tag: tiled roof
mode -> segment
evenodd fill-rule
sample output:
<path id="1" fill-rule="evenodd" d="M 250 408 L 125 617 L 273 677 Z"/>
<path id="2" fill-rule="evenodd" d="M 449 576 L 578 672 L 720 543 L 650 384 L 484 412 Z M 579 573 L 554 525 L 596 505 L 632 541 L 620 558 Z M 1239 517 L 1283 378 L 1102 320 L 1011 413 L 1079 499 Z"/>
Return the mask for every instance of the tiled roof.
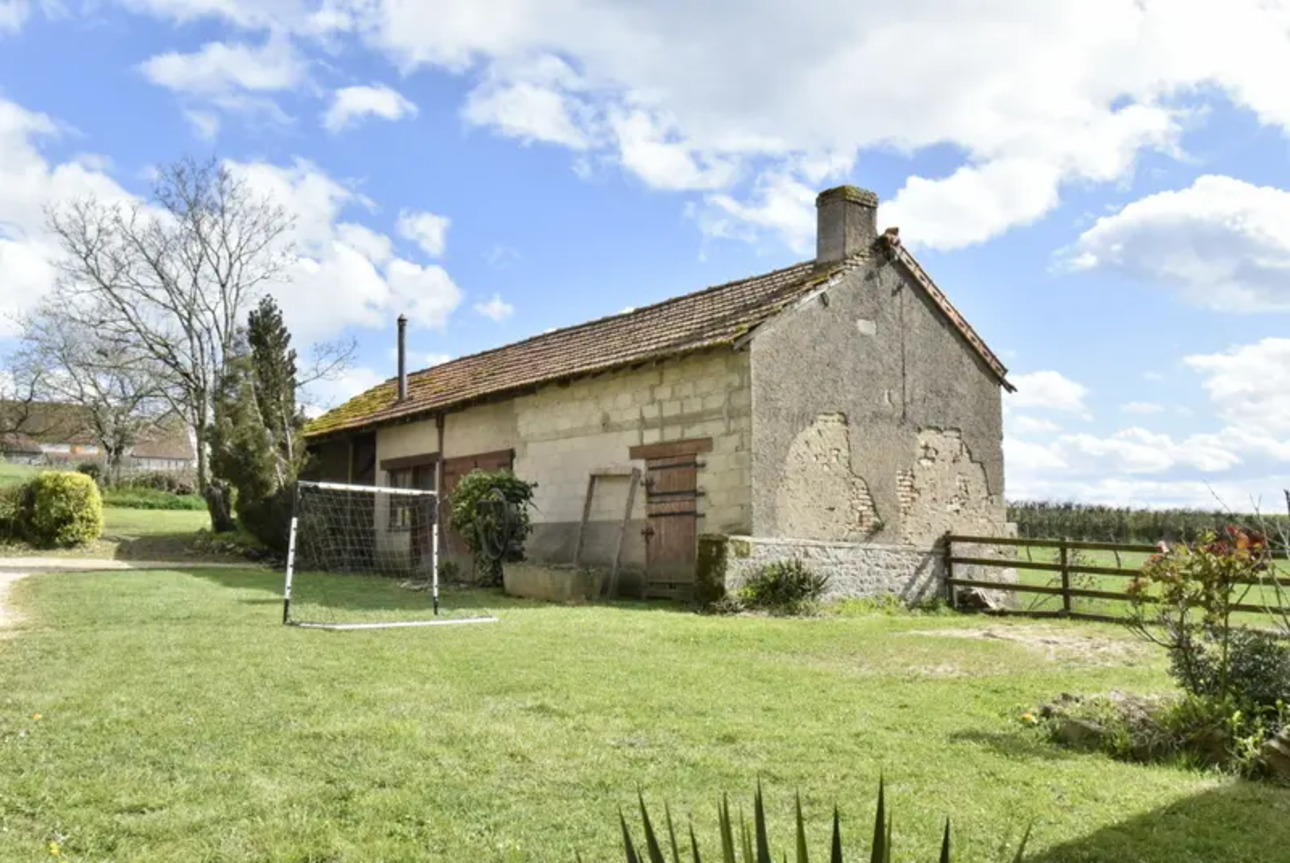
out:
<path id="1" fill-rule="evenodd" d="M 132 457 L 139 458 L 175 460 L 195 460 L 196 454 L 186 425 L 180 420 L 173 420 L 163 423 L 157 428 L 146 434 L 135 444 L 130 453 Z"/>
<path id="2" fill-rule="evenodd" d="M 7 425 L 21 424 L 21 431 L 0 437 L 0 447 L 11 452 L 40 453 L 42 445 L 97 445 L 97 440 L 92 430 L 92 415 L 89 408 L 71 403 L 0 401 L 0 416 Z M 144 434 L 131 451 L 132 456 L 160 459 L 194 459 L 195 454 L 185 426 L 180 419 L 166 419 L 156 428 Z"/>
<path id="3" fill-rule="evenodd" d="M 305 430 L 308 437 L 319 437 L 343 431 L 368 427 L 403 417 L 443 410 L 482 398 L 688 352 L 732 344 L 784 308 L 844 270 L 868 260 L 862 255 L 823 269 L 810 261 L 747 279 L 731 282 L 617 315 L 536 336 L 526 340 L 438 365 L 409 375 L 407 398 L 400 403 L 397 398 L 397 380 L 392 378 L 315 419 Z M 1003 381 L 1004 370 L 920 268 L 927 291 Z M 896 242 L 896 250 L 912 262 Z"/>

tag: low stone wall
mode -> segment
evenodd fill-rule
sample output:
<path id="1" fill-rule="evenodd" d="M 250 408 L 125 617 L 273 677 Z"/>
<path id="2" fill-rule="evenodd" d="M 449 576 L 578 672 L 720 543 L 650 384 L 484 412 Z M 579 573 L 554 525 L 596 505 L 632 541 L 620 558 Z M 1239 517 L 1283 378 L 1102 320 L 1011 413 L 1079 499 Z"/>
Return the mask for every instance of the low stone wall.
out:
<path id="1" fill-rule="evenodd" d="M 578 602 L 594 599 L 600 591 L 600 575 L 592 570 L 543 566 L 526 562 L 508 562 L 503 565 L 504 592 L 513 596 L 552 602 Z"/>
<path id="2" fill-rule="evenodd" d="M 712 601 L 723 593 L 736 591 L 758 569 L 773 562 L 794 559 L 799 560 L 815 571 L 830 575 L 825 597 L 826 601 L 847 598 L 872 598 L 893 595 L 911 605 L 945 596 L 943 552 L 939 547 L 926 548 L 898 545 L 832 542 L 740 536 L 708 536 L 700 538 L 699 601 Z"/>

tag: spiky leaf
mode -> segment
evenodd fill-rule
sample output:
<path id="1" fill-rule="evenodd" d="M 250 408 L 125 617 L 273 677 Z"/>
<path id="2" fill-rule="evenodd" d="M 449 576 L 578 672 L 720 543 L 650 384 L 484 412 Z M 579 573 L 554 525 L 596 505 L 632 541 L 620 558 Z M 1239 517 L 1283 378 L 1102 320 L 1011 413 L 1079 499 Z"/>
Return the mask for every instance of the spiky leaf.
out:
<path id="1" fill-rule="evenodd" d="M 650 863 L 667 863 L 658 842 L 643 800 L 643 794 L 639 794 L 640 806 L 645 835 L 647 852 Z"/>
<path id="2" fill-rule="evenodd" d="M 689 834 L 691 843 L 692 857 L 692 863 L 701 863 L 700 854 L 692 823 L 691 822 L 689 829 Z M 676 863 L 680 863 L 679 857 Z"/>
<path id="3" fill-rule="evenodd" d="M 880 775 L 879 794 L 873 836 L 870 863 L 886 863 L 887 859 L 886 846 L 885 784 L 883 779 Z"/>
<path id="4" fill-rule="evenodd" d="M 736 848 L 733 835 L 733 830 L 728 803 L 728 797 L 723 793 L 721 804 L 719 808 L 719 824 L 722 847 L 722 863 L 736 863 Z"/>
<path id="5" fill-rule="evenodd" d="M 831 848 L 831 855 L 830 859 L 831 863 L 844 863 L 840 833 L 840 820 L 837 807 L 835 806 L 833 817 L 832 837 Z"/>
<path id="6" fill-rule="evenodd" d="M 769 847 L 766 822 L 760 781 L 758 781 L 754 802 L 754 823 L 756 842 L 757 863 L 773 863 Z"/>
<path id="7" fill-rule="evenodd" d="M 796 796 L 796 836 L 797 840 L 796 849 L 796 863 L 809 863 L 801 801 L 799 792 Z"/>
<path id="8" fill-rule="evenodd" d="M 666 825 L 669 837 L 672 856 L 674 863 L 680 863 L 681 859 L 676 836 L 670 811 L 667 803 L 665 801 L 665 817 Z"/>
<path id="9" fill-rule="evenodd" d="M 948 818 L 946 820 L 940 857 L 940 863 L 951 863 L 950 838 L 950 822 Z"/>

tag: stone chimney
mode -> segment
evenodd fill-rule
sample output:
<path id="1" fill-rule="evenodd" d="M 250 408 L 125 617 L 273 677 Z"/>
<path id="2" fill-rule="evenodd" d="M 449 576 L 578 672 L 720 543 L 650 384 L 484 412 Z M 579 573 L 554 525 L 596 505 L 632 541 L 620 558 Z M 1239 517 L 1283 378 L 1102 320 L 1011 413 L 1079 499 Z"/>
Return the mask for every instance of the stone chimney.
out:
<path id="1" fill-rule="evenodd" d="M 875 192 L 848 185 L 825 190 L 817 196 L 817 264 L 830 264 L 839 262 L 856 253 L 867 250 L 877 238 L 876 215 L 879 199 Z"/>
<path id="2" fill-rule="evenodd" d="M 397 320 L 397 349 L 398 401 L 403 402 L 407 396 L 406 340 L 406 334 L 407 320 L 406 316 L 401 314 Z"/>

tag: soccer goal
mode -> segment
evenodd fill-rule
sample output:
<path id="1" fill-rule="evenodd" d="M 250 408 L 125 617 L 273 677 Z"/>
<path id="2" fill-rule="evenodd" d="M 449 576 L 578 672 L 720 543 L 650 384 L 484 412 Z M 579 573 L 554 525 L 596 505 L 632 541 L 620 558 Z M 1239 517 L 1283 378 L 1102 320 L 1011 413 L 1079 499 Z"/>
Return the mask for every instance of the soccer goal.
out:
<path id="1" fill-rule="evenodd" d="M 309 628 L 341 630 L 496 622 L 498 618 L 453 612 L 441 614 L 439 575 L 440 526 L 440 498 L 436 492 L 416 489 L 300 481 L 296 488 L 285 577 L 283 607 L 283 624 Z"/>

